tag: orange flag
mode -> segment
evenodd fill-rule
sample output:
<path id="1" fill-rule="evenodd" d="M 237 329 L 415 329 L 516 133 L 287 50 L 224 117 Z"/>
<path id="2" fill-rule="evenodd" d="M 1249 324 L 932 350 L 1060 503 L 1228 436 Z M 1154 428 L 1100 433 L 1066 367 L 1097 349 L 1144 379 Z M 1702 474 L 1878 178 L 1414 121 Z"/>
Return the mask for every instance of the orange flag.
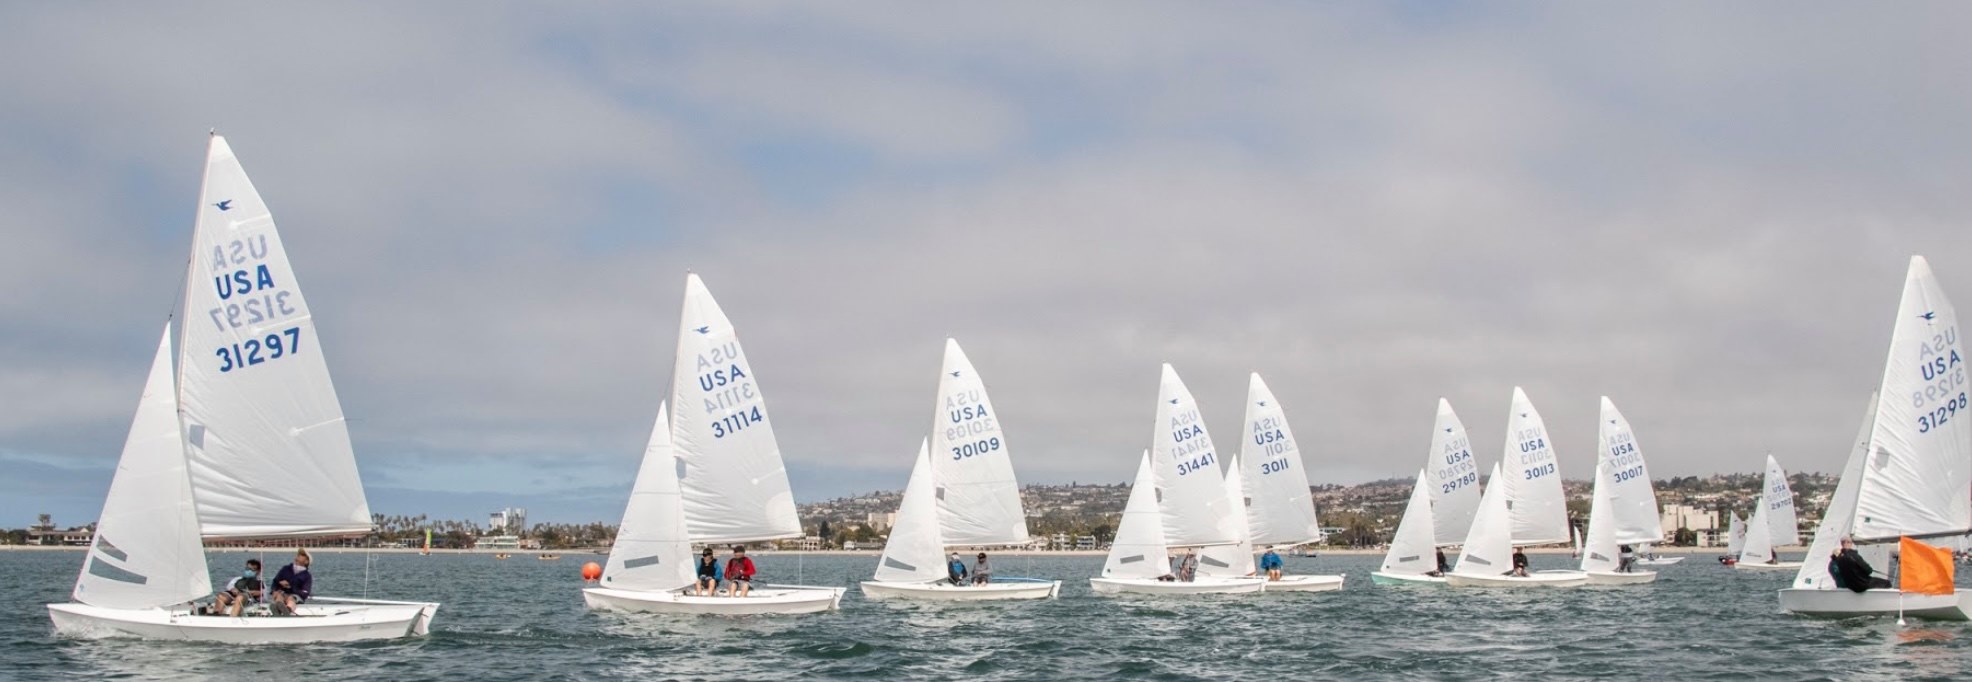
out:
<path id="1" fill-rule="evenodd" d="M 1930 545 L 1905 537 L 1900 539 L 1901 566 L 1900 590 L 1909 593 L 1940 595 L 1953 594 L 1955 589 L 1952 554 L 1949 549 Z"/>

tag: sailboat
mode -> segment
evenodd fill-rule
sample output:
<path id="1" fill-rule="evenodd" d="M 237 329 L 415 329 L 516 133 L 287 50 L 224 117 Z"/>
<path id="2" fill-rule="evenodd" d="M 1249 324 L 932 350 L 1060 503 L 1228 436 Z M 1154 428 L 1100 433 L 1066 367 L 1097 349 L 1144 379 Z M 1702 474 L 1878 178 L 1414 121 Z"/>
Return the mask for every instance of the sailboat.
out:
<path id="1" fill-rule="evenodd" d="M 1738 561 L 1738 557 L 1744 546 L 1747 532 L 1746 521 L 1735 512 L 1729 512 L 1729 521 L 1727 533 L 1727 540 L 1726 555 L 1719 558 L 1720 563 L 1731 565 Z"/>
<path id="2" fill-rule="evenodd" d="M 1376 584 L 1444 584 L 1444 577 L 1426 574 L 1437 570 L 1437 549 L 1458 545 L 1464 538 L 1477 511 L 1480 500 L 1479 474 L 1465 428 L 1445 398 L 1439 398 L 1432 437 L 1423 478 L 1417 484 L 1380 571 L 1371 573 Z M 1430 528 L 1426 545 L 1412 545 L 1409 541 L 1414 528 Z"/>
<path id="3" fill-rule="evenodd" d="M 1569 542 L 1572 535 L 1567 518 L 1557 461 L 1542 419 L 1520 387 L 1514 387 L 1503 462 L 1511 468 L 1495 467 L 1455 569 L 1446 582 L 1454 586 L 1569 586 L 1584 584 L 1588 578 L 1583 572 L 1570 570 L 1543 570 L 1521 577 L 1502 574 L 1510 568 L 1510 547 Z M 1508 561 L 1490 575 L 1485 572 L 1501 560 Z M 1501 470 L 1511 471 L 1502 479 Z"/>
<path id="4" fill-rule="evenodd" d="M 921 447 L 893 528 L 873 580 L 861 582 L 863 593 L 873 599 L 900 597 L 956 601 L 1038 599 L 1058 596 L 1061 581 L 995 575 L 987 584 L 953 585 L 947 579 L 945 553 L 950 546 L 1006 546 L 1027 544 L 1030 539 L 1005 436 L 981 380 L 956 340 L 947 338 L 932 440 Z"/>
<path id="5" fill-rule="evenodd" d="M 1461 551 L 1453 570 L 1445 575 L 1447 585 L 1459 587 L 1566 587 L 1586 584 L 1588 578 L 1583 573 L 1571 571 L 1552 571 L 1530 572 L 1527 577 L 1512 576 L 1513 522 L 1508 506 L 1506 486 L 1501 483 L 1501 467 L 1496 463 L 1488 478 L 1474 522 L 1462 544 Z"/>
<path id="6" fill-rule="evenodd" d="M 269 212 L 224 138 L 215 134 L 210 139 L 181 317 L 166 324 L 93 540 L 72 594 L 75 602 L 47 605 L 57 632 L 70 636 L 123 636 L 246 644 L 356 641 L 426 635 L 438 603 L 311 597 L 290 617 L 266 617 L 264 607 L 243 617 L 196 615 L 191 602 L 214 592 L 203 553 L 203 539 L 302 539 L 358 536 L 371 532 L 371 518 L 340 407 L 319 346 L 315 326 Z"/>
<path id="7" fill-rule="evenodd" d="M 1590 519 L 1580 565 L 1592 584 L 1637 584 L 1655 581 L 1656 573 L 1645 571 L 1621 571 L 1620 547 L 1661 540 L 1663 534 L 1655 493 L 1642 451 L 1627 420 L 1608 397 L 1601 397 L 1599 434 L 1601 445 L 1592 493 Z"/>
<path id="8" fill-rule="evenodd" d="M 1792 492 L 1788 485 L 1786 473 L 1770 453 L 1767 457 L 1761 498 L 1751 519 L 1734 567 L 1743 570 L 1791 570 L 1801 568 L 1802 562 L 1780 562 L 1776 547 L 1783 545 L 1792 545 L 1798 543 L 1797 523 Z"/>
<path id="9" fill-rule="evenodd" d="M 424 533 L 424 543 L 422 548 L 420 554 L 424 556 L 429 556 L 431 552 L 432 536 L 432 532 L 430 529 L 426 529 Z"/>
<path id="10" fill-rule="evenodd" d="M 696 273 L 688 275 L 669 405 L 678 412 L 669 415 L 662 404 L 617 538 L 599 586 L 582 590 L 587 607 L 599 610 L 695 614 L 792 614 L 837 609 L 845 587 L 755 584 L 746 597 L 689 595 L 695 574 L 689 555 L 690 544 L 731 545 L 803 536 L 786 474 L 761 391 L 731 323 Z"/>
<path id="11" fill-rule="evenodd" d="M 1100 577 L 1089 579 L 1096 594 L 1215 594 L 1260 592 L 1264 587 L 1264 580 L 1249 578 L 1226 579 L 1203 576 L 1191 582 L 1175 581 L 1169 560 L 1170 547 L 1163 523 L 1164 516 L 1158 501 L 1159 494 L 1152 468 L 1152 456 L 1147 450 L 1142 458 Z"/>
<path id="12" fill-rule="evenodd" d="M 1282 407 L 1260 376 L 1256 372 L 1250 375 L 1245 420 L 1247 432 L 1240 452 L 1227 467 L 1226 482 L 1236 530 L 1245 530 L 1244 543 L 1234 546 L 1244 553 L 1244 561 L 1232 556 L 1229 561 L 1245 571 L 1224 570 L 1226 574 L 1254 575 L 1252 552 L 1257 545 L 1277 549 L 1320 542 L 1323 537 L 1300 454 Z M 1280 580 L 1268 580 L 1266 591 L 1320 592 L 1341 589 L 1345 575 L 1283 574 Z M 1215 554 L 1225 551 L 1224 546 L 1206 549 L 1202 565 L 1211 568 Z"/>
<path id="13" fill-rule="evenodd" d="M 1966 371 L 1955 311 L 1923 257 L 1914 256 L 1910 263 L 1879 391 L 1873 397 L 1838 485 L 1791 588 L 1779 590 L 1780 604 L 1785 611 L 1808 616 L 1835 617 L 1899 614 L 1922 618 L 1972 620 L 1972 590 L 1961 588 L 1947 595 L 1906 594 L 1896 589 L 1872 589 L 1859 593 L 1838 587 L 1828 572 L 1828 559 L 1846 536 L 1880 559 L 1902 536 L 1917 539 L 1963 535 L 1972 529 L 1972 468 L 1965 464 L 1972 455 L 1972 420 L 1967 419 Z M 1881 571 L 1888 561 L 1871 561 Z"/>
<path id="14" fill-rule="evenodd" d="M 1138 522 L 1138 535 L 1130 549 L 1119 550 L 1113 547 L 1102 576 L 1090 579 L 1093 589 L 1102 595 L 1128 592 L 1160 594 L 1260 592 L 1265 582 L 1263 578 L 1218 576 L 1201 569 L 1193 581 L 1164 581 L 1156 578 L 1169 574 L 1158 555 L 1156 567 L 1137 566 L 1143 557 L 1127 553 L 1150 548 L 1152 540 L 1165 549 L 1238 545 L 1247 532 L 1235 515 L 1211 438 L 1206 430 L 1194 397 L 1168 363 L 1162 369 L 1152 448 L 1143 467 L 1151 477 L 1148 488 L 1140 476 L 1129 502 L 1135 505 L 1141 491 L 1159 512 L 1154 534 L 1141 519 L 1130 516 L 1127 505 L 1123 523 Z M 1117 545 L 1122 543 L 1123 530 L 1119 527 Z"/>
<path id="15" fill-rule="evenodd" d="M 1371 574 L 1373 583 L 1378 585 L 1443 584 L 1447 581 L 1442 575 L 1428 575 L 1437 571 L 1437 552 L 1433 522 L 1433 510 L 1430 503 L 1430 484 L 1425 470 L 1420 470 L 1412 492 L 1380 568 Z"/>

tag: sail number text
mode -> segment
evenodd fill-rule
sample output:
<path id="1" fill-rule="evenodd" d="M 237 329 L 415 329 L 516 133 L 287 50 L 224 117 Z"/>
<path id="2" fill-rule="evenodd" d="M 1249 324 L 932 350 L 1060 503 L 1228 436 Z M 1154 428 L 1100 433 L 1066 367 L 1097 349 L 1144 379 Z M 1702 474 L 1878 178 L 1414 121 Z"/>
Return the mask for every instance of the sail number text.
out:
<path id="1" fill-rule="evenodd" d="M 752 425 L 764 422 L 764 415 L 757 405 L 748 410 L 744 410 L 713 420 L 710 424 L 715 438 L 722 438 L 727 435 L 743 430 Z"/>
<path id="2" fill-rule="evenodd" d="M 1938 407 L 1926 414 L 1918 416 L 1919 433 L 1927 433 L 1933 428 L 1940 427 L 1946 423 L 1955 416 L 1957 411 L 1967 409 L 1967 393 L 1961 392 L 1954 398 L 1946 400 Z"/>
<path id="3" fill-rule="evenodd" d="M 955 461 L 970 457 L 982 455 L 999 450 L 1002 444 L 998 437 L 991 437 L 980 441 L 966 443 L 950 448 Z"/>
<path id="4" fill-rule="evenodd" d="M 219 371 L 225 373 L 288 356 L 300 351 L 299 327 L 292 327 L 285 330 L 259 338 L 251 338 L 242 342 L 220 347 L 215 351 L 215 355 L 220 361 Z"/>

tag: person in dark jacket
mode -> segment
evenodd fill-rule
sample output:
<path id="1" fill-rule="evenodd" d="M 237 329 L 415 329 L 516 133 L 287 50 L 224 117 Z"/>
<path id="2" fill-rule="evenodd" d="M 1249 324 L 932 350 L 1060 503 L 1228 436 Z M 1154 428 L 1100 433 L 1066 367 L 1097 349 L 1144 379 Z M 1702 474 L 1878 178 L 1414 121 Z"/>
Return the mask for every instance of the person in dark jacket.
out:
<path id="1" fill-rule="evenodd" d="M 715 556 L 712 548 L 708 547 L 703 550 L 696 567 L 696 580 L 694 586 L 694 594 L 698 596 L 716 595 L 721 576 L 719 563 Z"/>
<path id="2" fill-rule="evenodd" d="M 1837 551 L 1831 554 L 1828 567 L 1828 572 L 1838 587 L 1845 588 L 1857 593 L 1862 593 L 1873 588 L 1887 588 L 1891 586 L 1887 578 L 1873 577 L 1874 570 L 1856 549 L 1853 540 L 1849 538 L 1843 538 Z"/>
<path id="3" fill-rule="evenodd" d="M 1522 548 L 1516 547 L 1511 557 L 1512 565 L 1508 575 L 1515 577 L 1530 577 L 1529 572 L 1529 561 Z"/>
<path id="4" fill-rule="evenodd" d="M 215 596 L 213 615 L 226 615 L 230 611 L 230 616 L 237 617 L 242 615 L 245 606 L 248 602 L 261 600 L 263 584 L 259 576 L 262 565 L 258 559 L 247 559 L 245 571 L 239 576 L 232 579 L 224 590 Z"/>
<path id="5" fill-rule="evenodd" d="M 306 601 L 312 593 L 312 576 L 307 567 L 313 562 L 306 549 L 298 549 L 294 561 L 280 569 L 272 582 L 272 589 L 268 603 L 274 608 L 277 615 L 292 615 L 296 606 Z"/>
<path id="6" fill-rule="evenodd" d="M 1435 577 L 1441 577 L 1446 573 L 1450 571 L 1450 565 L 1442 547 L 1435 550 L 1435 566 L 1434 570 L 1425 572 L 1425 575 Z"/>

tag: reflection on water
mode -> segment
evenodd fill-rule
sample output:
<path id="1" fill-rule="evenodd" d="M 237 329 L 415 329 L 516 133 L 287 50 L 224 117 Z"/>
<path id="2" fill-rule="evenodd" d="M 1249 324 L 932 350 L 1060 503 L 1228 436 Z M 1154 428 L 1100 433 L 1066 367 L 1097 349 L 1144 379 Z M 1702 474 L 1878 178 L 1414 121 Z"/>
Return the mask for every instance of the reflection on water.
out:
<path id="1" fill-rule="evenodd" d="M 1208 597 L 1097 597 L 1085 579 L 1100 570 L 1101 557 L 999 558 L 1004 571 L 1064 579 L 1061 599 L 1028 602 L 952 603 L 865 600 L 853 586 L 838 612 L 792 617 L 684 617 L 587 611 L 581 603 L 578 563 L 495 560 L 485 555 L 376 555 L 368 567 L 372 596 L 443 601 L 429 638 L 356 645 L 248 648 L 162 642 L 54 639 L 41 603 L 64 600 L 81 560 L 80 553 L 0 552 L 0 680 L 143 679 L 265 680 L 301 676 L 399 680 L 676 679 L 818 680 L 849 677 L 1026 679 L 1479 678 L 1497 677 L 1683 679 L 1853 678 L 1972 678 L 1972 624 L 1914 622 L 1900 629 L 1890 619 L 1808 620 L 1779 615 L 1775 592 L 1790 576 L 1736 571 L 1696 559 L 1662 569 L 1657 583 L 1623 588 L 1503 590 L 1371 586 L 1365 578 L 1377 556 L 1288 557 L 1290 572 L 1351 574 L 1340 592 Z M 871 557 L 762 557 L 782 579 L 851 587 L 873 569 Z M 363 554 L 318 553 L 315 578 L 324 594 L 356 595 L 365 588 Z M 231 570 L 246 554 L 213 554 L 212 566 Z M 1565 559 L 1536 555 L 1537 568 L 1559 568 Z"/>

